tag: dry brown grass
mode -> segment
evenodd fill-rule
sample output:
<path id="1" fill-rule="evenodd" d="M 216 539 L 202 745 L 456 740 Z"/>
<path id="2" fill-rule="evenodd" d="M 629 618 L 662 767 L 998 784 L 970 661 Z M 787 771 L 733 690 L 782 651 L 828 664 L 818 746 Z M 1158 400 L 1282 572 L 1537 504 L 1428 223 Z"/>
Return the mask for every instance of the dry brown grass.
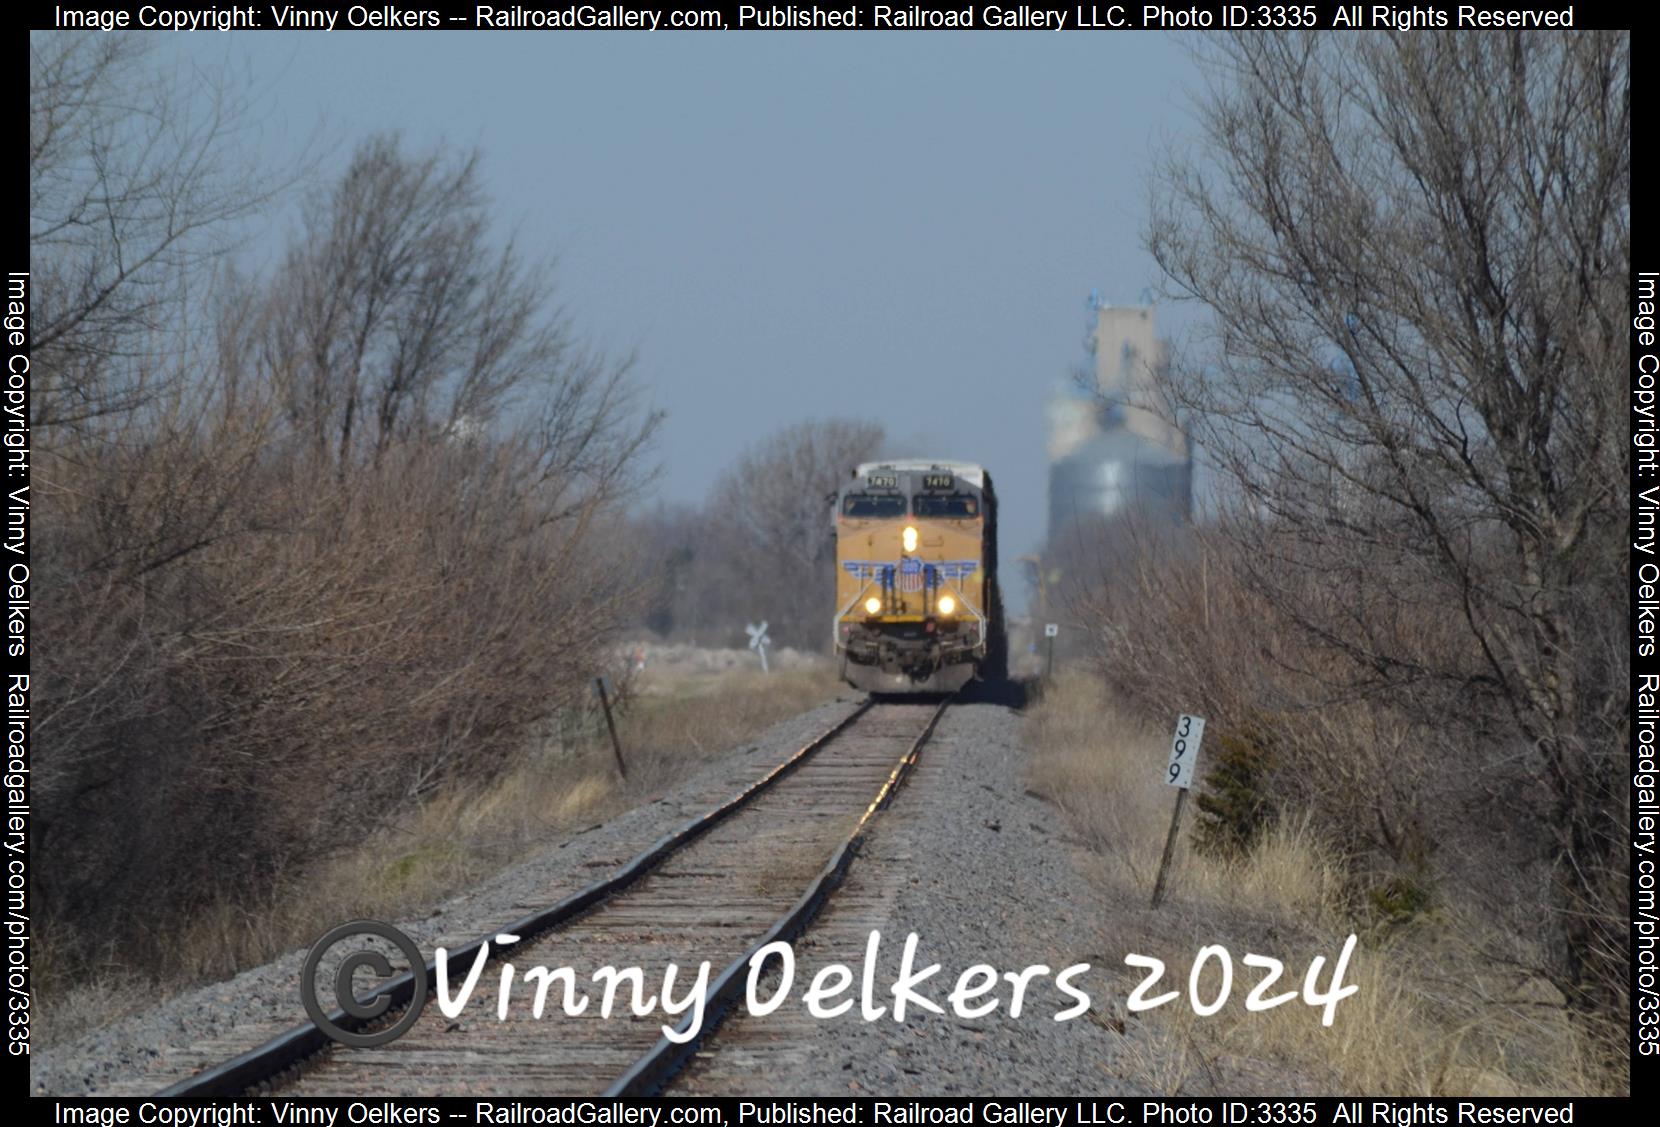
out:
<path id="1" fill-rule="evenodd" d="M 1061 677 L 1027 721 L 1032 787 L 1060 807 L 1092 853 L 1088 874 L 1104 891 L 1105 959 L 1118 961 L 1129 951 L 1162 959 L 1168 968 L 1158 991 L 1180 989 L 1182 999 L 1127 1018 L 1124 1056 L 1139 1082 L 1165 1094 L 1395 1094 L 1404 1095 L 1607 1094 L 1625 1090 L 1583 1025 L 1570 1021 L 1559 996 L 1534 981 L 1500 973 L 1477 957 L 1472 939 L 1493 926 L 1475 907 L 1449 903 L 1404 929 L 1385 930 L 1353 917 L 1343 859 L 1304 822 L 1281 822 L 1248 855 L 1223 862 L 1194 852 L 1186 819 L 1165 904 L 1156 912 L 1147 907 L 1175 796 L 1158 775 L 1168 753 L 1168 734 L 1148 727 L 1089 678 Z M 1275 991 L 1300 989 L 1310 959 L 1327 957 L 1322 983 L 1351 931 L 1361 936 L 1344 978 L 1360 990 L 1338 1003 L 1332 1027 L 1322 1026 L 1319 1011 L 1297 1000 L 1264 1012 L 1245 1011 L 1243 999 L 1260 974 L 1241 962 L 1247 951 L 1282 959 L 1287 969 Z M 1188 970 L 1199 947 L 1218 943 L 1230 951 L 1236 968 L 1232 1001 L 1216 1016 L 1196 1017 L 1185 997 Z M 1143 974 L 1120 963 L 1112 1004 L 1116 1011 Z M 1218 979 L 1207 973 L 1200 996 L 1211 998 Z"/>
<path id="2" fill-rule="evenodd" d="M 146 972 L 107 961 L 95 975 L 54 974 L 51 961 L 52 935 L 39 937 L 37 1033 L 45 1043 L 59 1042 L 188 987 L 230 976 L 308 943 L 328 928 L 350 918 L 406 919 L 480 881 L 528 851 L 576 828 L 597 824 L 658 795 L 767 727 L 832 699 L 840 686 L 829 663 L 762 676 L 757 670 L 663 680 L 633 699 L 617 719 L 630 776 L 620 781 L 609 744 L 598 726 L 566 745 L 545 747 L 525 765 L 488 784 L 452 788 L 436 793 L 407 821 L 288 879 L 259 907 L 223 902 L 203 906 L 173 937 L 176 964 Z"/>

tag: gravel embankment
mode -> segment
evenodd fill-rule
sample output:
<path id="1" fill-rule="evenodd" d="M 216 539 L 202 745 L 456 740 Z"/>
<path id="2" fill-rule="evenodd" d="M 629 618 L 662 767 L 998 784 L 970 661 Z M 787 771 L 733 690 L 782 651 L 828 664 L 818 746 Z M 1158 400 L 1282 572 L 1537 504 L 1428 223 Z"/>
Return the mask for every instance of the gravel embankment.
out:
<path id="1" fill-rule="evenodd" d="M 612 872 L 665 833 L 727 799 L 857 706 L 851 698 L 829 704 L 777 725 L 706 767 L 684 785 L 599 827 L 556 841 L 472 891 L 446 902 L 423 918 L 396 922 L 425 951 L 463 943 L 557 900 Z M 296 950 L 279 960 L 218 983 L 179 995 L 147 1011 L 122 1019 L 74 1041 L 37 1050 L 31 1060 L 30 1091 L 40 1094 L 95 1094 L 110 1084 L 141 1076 L 158 1089 L 188 1074 L 188 1066 L 174 1059 L 182 1048 L 206 1042 L 224 1043 L 225 1057 L 254 1046 L 266 1037 L 305 1020 L 296 988 L 305 951 Z"/>
<path id="2" fill-rule="evenodd" d="M 789 1000 L 766 1018 L 746 1014 L 742 1004 L 673 1090 L 688 1094 L 765 1092 L 794 1095 L 906 1095 L 1138 1093 L 1121 1063 L 1123 1012 L 1099 923 L 1102 911 L 1073 867 L 1082 846 L 1068 837 L 1060 812 L 1026 791 L 1019 714 L 996 705 L 968 704 L 949 710 L 906 789 L 877 821 L 866 848 L 807 936 L 796 945 L 797 963 Z M 947 999 L 963 970 L 986 963 L 1001 975 L 1042 964 L 1057 972 L 1079 962 L 1091 967 L 1071 981 L 1092 997 L 1091 1011 L 1068 1021 L 1053 1020 L 1075 1000 L 1056 989 L 1054 974 L 1033 976 L 1018 1019 L 1007 1014 L 1013 986 L 1002 977 L 978 1002 L 1000 999 L 990 1015 L 968 1018 L 955 1014 Z M 942 969 L 917 988 L 947 1011 L 941 1015 L 913 1008 L 897 1023 L 890 1007 L 906 937 L 918 934 L 917 970 L 938 962 Z M 848 966 L 855 976 L 851 988 L 830 1003 L 855 998 L 854 1008 L 835 1018 L 808 1017 L 801 997 L 820 969 L 832 963 Z M 863 1020 L 859 998 L 866 946 L 872 929 L 881 933 L 874 1001 L 890 1011 L 877 1021 Z"/>

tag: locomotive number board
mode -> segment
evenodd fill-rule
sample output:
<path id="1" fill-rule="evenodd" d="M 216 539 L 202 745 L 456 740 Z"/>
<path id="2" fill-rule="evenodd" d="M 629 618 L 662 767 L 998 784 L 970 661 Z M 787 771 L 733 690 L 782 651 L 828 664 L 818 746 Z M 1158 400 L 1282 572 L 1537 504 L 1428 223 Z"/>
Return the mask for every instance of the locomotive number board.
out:
<path id="1" fill-rule="evenodd" d="M 923 488 L 928 490 L 945 489 L 951 489 L 954 483 L 953 474 L 926 474 L 923 478 Z"/>
<path id="2" fill-rule="evenodd" d="M 867 485 L 871 488 L 898 488 L 898 475 L 884 474 L 867 475 Z"/>

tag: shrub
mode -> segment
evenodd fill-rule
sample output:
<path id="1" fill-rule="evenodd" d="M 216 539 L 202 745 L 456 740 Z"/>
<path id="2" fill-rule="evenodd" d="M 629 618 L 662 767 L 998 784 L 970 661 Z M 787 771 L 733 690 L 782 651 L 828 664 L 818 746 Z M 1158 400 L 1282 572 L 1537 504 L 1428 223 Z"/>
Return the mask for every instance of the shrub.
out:
<path id="1" fill-rule="evenodd" d="M 1197 846 L 1219 857 L 1248 852 L 1279 814 L 1270 787 L 1274 760 L 1271 739 L 1263 727 L 1247 726 L 1220 734 L 1211 751 L 1195 801 L 1198 813 L 1195 828 Z"/>

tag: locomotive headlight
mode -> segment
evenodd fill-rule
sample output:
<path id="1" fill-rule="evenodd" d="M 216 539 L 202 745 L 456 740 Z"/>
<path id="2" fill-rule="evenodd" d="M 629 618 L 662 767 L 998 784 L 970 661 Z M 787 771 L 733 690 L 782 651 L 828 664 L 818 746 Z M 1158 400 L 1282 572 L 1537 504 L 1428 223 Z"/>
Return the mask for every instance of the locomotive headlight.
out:
<path id="1" fill-rule="evenodd" d="M 919 535 L 917 529 L 913 526 L 907 526 L 902 533 L 902 543 L 903 547 L 906 552 L 915 552 L 919 541 Z"/>
<path id="2" fill-rule="evenodd" d="M 881 611 L 882 604 L 880 599 L 874 596 L 866 600 L 865 604 L 865 608 L 868 614 L 875 615 Z"/>
<path id="3" fill-rule="evenodd" d="M 954 598 L 948 595 L 941 595 L 937 601 L 937 609 L 939 614 L 946 615 L 950 615 L 954 612 L 956 605 Z"/>

